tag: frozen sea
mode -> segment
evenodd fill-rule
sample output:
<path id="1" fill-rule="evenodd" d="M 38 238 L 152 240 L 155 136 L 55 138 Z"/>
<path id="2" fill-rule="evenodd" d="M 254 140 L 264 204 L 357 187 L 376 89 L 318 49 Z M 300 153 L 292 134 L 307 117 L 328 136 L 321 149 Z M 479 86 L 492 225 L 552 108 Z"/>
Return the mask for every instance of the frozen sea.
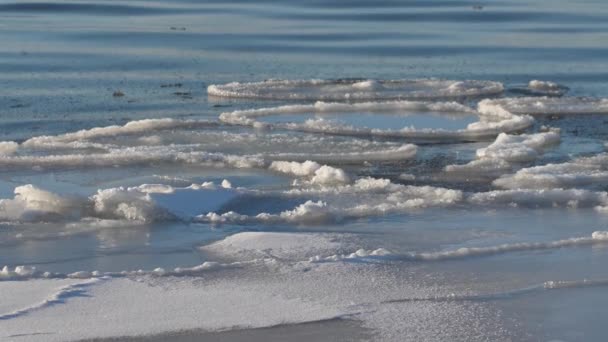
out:
<path id="1" fill-rule="evenodd" d="M 165 340 L 213 340 L 530 341 L 605 341 L 608 305 L 608 4 L 603 0 L 426 0 L 226 1 L 200 0 L 144 1 L 119 0 L 0 1 L 0 341 Z"/>

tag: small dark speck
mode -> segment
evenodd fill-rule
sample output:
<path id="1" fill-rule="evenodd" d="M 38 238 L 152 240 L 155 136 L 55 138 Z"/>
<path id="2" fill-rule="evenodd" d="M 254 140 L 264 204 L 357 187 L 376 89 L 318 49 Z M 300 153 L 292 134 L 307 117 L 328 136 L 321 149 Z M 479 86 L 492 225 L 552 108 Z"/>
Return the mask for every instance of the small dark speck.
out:
<path id="1" fill-rule="evenodd" d="M 183 86 L 183 84 L 181 83 L 174 83 L 172 84 L 161 84 L 161 88 L 170 88 L 174 87 L 178 88 Z"/>
<path id="2" fill-rule="evenodd" d="M 473 10 L 475 10 L 479 11 L 484 9 L 484 6 L 480 5 L 476 5 L 472 6 Z"/>
<path id="3" fill-rule="evenodd" d="M 190 96 L 193 95 L 189 92 L 175 92 L 172 94 L 179 96 Z"/>
<path id="4" fill-rule="evenodd" d="M 115 97 L 122 97 L 126 95 L 123 92 L 119 91 L 114 91 L 112 96 Z"/>
<path id="5" fill-rule="evenodd" d="M 230 107 L 230 105 L 214 104 L 216 105 L 211 106 L 214 108 Z"/>
<path id="6" fill-rule="evenodd" d="M 184 27 L 170 27 L 170 30 L 177 31 L 186 31 L 186 28 Z"/>

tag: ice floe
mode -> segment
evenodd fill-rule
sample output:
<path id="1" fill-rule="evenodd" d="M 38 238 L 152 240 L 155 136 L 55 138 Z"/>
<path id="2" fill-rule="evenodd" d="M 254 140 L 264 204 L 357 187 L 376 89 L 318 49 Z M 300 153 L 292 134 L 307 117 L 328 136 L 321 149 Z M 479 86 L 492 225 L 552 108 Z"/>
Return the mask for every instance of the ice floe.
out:
<path id="1" fill-rule="evenodd" d="M 310 80 L 268 80 L 260 82 L 246 83 L 233 82 L 228 84 L 208 86 L 208 94 L 212 96 L 227 97 L 284 100 L 367 100 L 394 99 L 430 99 L 475 96 L 489 96 L 503 93 L 503 85 L 499 82 L 468 80 L 462 81 L 431 79 L 392 80 L 347 79 L 335 80 L 326 80 L 312 79 Z"/>
<path id="2" fill-rule="evenodd" d="M 321 165 L 315 162 L 310 161 L 306 161 L 302 163 L 281 161 L 275 161 L 268 167 L 272 170 L 301 177 L 308 177 L 311 184 L 330 185 L 342 184 L 349 183 L 350 180 L 347 174 L 341 169 L 325 165 Z"/>
<path id="3" fill-rule="evenodd" d="M 355 136 L 370 136 L 407 138 L 425 140 L 474 140 L 491 138 L 503 132 L 519 131 L 530 127 L 534 121 L 529 115 L 515 115 L 499 106 L 480 106 L 477 111 L 456 102 L 427 102 L 405 101 L 383 102 L 339 103 L 317 102 L 313 104 L 284 106 L 226 112 L 220 115 L 220 120 L 226 123 L 251 126 L 258 128 L 267 128 L 299 131 L 303 132 Z M 261 117 L 281 115 L 289 115 L 319 113 L 327 114 L 331 113 L 386 112 L 400 113 L 405 116 L 413 111 L 449 113 L 451 115 L 479 115 L 479 120 L 469 124 L 463 129 L 429 128 L 408 126 L 399 129 L 384 129 L 356 126 L 322 118 L 312 118 L 302 122 L 281 122 L 271 123 L 260 121 Z"/>
<path id="4" fill-rule="evenodd" d="M 515 114 L 544 115 L 565 115 L 588 114 L 603 114 L 608 113 L 608 99 L 604 98 L 570 97 L 518 97 L 514 98 L 488 99 L 480 101 L 479 108 L 490 111 L 501 110 L 506 110 Z"/>
<path id="5" fill-rule="evenodd" d="M 312 160 L 320 162 L 357 163 L 369 161 L 402 160 L 414 158 L 416 145 L 327 136 L 311 136 L 304 134 L 260 134 L 222 129 L 218 129 L 222 125 L 202 120 L 150 119 L 129 122 L 121 126 L 110 126 L 100 127 L 52 136 L 33 137 L 20 144 L 10 141 L 0 142 L 0 168 L 9 169 L 56 169 L 74 167 L 105 167 L 139 165 L 188 165 L 219 168 L 263 168 L 275 160 L 303 161 Z"/>
<path id="6" fill-rule="evenodd" d="M 598 192 L 581 189 L 514 189 L 512 190 L 498 190 L 472 194 L 468 199 L 469 202 L 476 205 L 493 205 L 532 208 L 560 207 L 577 208 L 594 208 L 601 209 L 608 205 L 608 193 L 604 192 Z"/>
<path id="7" fill-rule="evenodd" d="M 180 188 L 159 184 L 155 185 L 147 184 L 135 187 L 124 187 L 101 189 L 95 194 L 88 197 L 72 195 L 61 195 L 46 191 L 31 185 L 25 185 L 14 188 L 15 196 L 11 199 L 0 199 L 0 219 L 19 222 L 78 221 L 82 219 L 121 220 L 145 223 L 154 221 L 179 219 L 188 220 L 201 213 L 219 209 L 224 204 L 239 195 L 240 190 L 232 189 L 226 181 L 221 186 L 217 186 L 211 182 L 200 184 L 193 184 L 188 187 Z"/>

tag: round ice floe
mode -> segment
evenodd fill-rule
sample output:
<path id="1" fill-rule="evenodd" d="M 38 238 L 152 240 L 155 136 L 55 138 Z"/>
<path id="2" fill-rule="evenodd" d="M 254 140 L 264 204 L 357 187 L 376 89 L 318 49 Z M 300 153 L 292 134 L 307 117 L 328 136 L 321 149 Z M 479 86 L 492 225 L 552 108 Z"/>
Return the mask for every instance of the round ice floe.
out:
<path id="1" fill-rule="evenodd" d="M 290 105 L 275 107 L 228 112 L 220 114 L 220 120 L 229 124 L 244 125 L 262 128 L 354 136 L 371 136 L 405 138 L 425 140 L 477 140 L 495 136 L 502 132 L 509 132 L 522 130 L 532 125 L 533 119 L 528 116 L 514 115 L 498 106 L 492 108 L 480 107 L 479 112 L 457 102 L 435 102 L 392 101 L 388 102 L 340 103 L 317 102 L 313 104 L 301 105 Z M 376 124 L 386 122 L 376 117 L 389 115 L 393 122 L 390 127 L 372 127 Z M 277 120 L 263 121 L 267 118 L 284 116 L 291 120 L 284 121 Z M 450 120 L 465 120 L 461 127 L 450 124 Z M 439 124 L 433 121 L 438 115 L 444 121 Z M 366 120 L 367 115 L 370 119 Z"/>
<path id="2" fill-rule="evenodd" d="M 264 134 L 244 130 L 240 128 L 222 126 L 218 123 L 211 124 L 207 121 L 166 119 L 133 121 L 121 126 L 96 127 L 91 129 L 52 136 L 43 136 L 31 138 L 20 145 L 14 142 L 0 142 L 0 168 L 47 168 L 170 164 L 212 167 L 245 168 L 254 168 L 265 167 L 274 160 L 280 160 L 329 162 L 336 163 L 395 160 L 411 159 L 417 151 L 414 145 L 332 136 L 314 136 L 302 133 L 294 134 L 271 132 Z"/>
<path id="3" fill-rule="evenodd" d="M 463 81 L 428 79 L 396 80 L 377 80 L 355 79 L 331 80 L 314 80 L 267 80 L 262 82 L 246 83 L 235 82 L 222 85 L 209 85 L 208 94 L 212 96 L 246 98 L 297 100 L 348 100 L 427 99 L 448 98 L 468 96 L 485 96 L 503 93 L 503 85 L 497 82 L 469 80 Z"/>
<path id="4" fill-rule="evenodd" d="M 602 98 L 593 98 L 563 97 L 559 98 L 553 97 L 524 97 L 520 98 L 487 99 L 479 102 L 479 109 L 488 111 L 505 110 L 515 114 L 546 115 L 563 115 L 586 114 L 608 114 L 608 99 Z"/>

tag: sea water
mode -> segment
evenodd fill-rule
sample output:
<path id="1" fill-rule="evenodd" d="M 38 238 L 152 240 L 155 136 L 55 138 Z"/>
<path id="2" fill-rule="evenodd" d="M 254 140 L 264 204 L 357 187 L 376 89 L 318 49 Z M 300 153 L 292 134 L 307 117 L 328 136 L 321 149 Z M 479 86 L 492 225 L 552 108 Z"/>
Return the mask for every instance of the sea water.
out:
<path id="1" fill-rule="evenodd" d="M 484 1 L 423 1 L 3 1 L 0 9 L 0 340 L 55 341 L 156 334 L 185 330 L 217 331 L 344 318 L 370 329 L 374 341 L 603 341 L 608 277 L 608 210 L 607 101 L 608 7 L 601 1 Z"/>

